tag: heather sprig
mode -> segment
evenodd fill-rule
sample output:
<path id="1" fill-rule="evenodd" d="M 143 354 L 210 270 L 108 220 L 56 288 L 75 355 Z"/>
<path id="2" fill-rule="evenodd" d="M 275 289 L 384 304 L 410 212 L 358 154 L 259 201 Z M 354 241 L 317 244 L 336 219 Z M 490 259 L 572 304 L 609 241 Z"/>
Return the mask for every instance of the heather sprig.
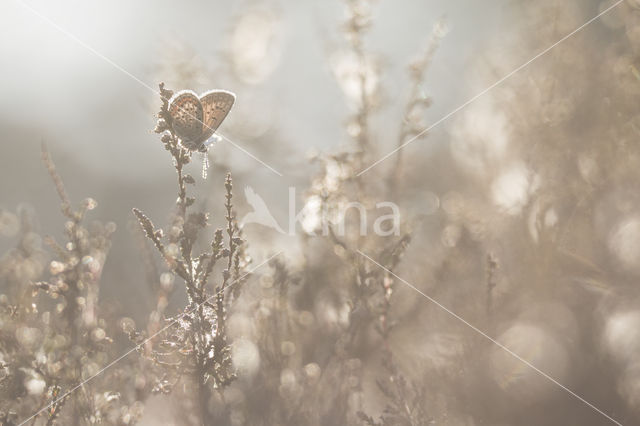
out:
<path id="1" fill-rule="evenodd" d="M 126 388 L 126 375 L 118 374 L 129 367 L 122 363 L 107 384 L 100 380 L 82 385 L 82 392 L 71 392 L 107 364 L 114 352 L 109 321 L 101 313 L 99 302 L 99 283 L 115 229 L 115 224 L 94 221 L 89 227 L 85 223 L 85 216 L 98 205 L 94 199 L 86 198 L 79 207 L 74 208 L 48 151 L 43 144 L 41 156 L 61 201 L 61 211 L 67 220 L 64 227 L 65 242 L 59 243 L 50 235 L 43 239 L 52 252 L 48 257 L 40 246 L 42 240 L 33 230 L 33 221 L 23 209 L 20 222 L 22 237 L 20 244 L 10 256 L 3 259 L 0 275 L 6 286 L 7 295 L 0 296 L 3 305 L 0 311 L 0 352 L 2 356 L 2 374 L 3 392 L 8 391 L 11 397 L 3 398 L 1 420 L 7 425 L 27 419 L 34 424 L 93 424 L 105 422 L 134 423 L 141 413 L 139 407 L 127 392 L 120 393 L 120 389 Z M 48 260 L 48 277 L 41 277 L 44 265 Z M 39 406 L 47 409 L 38 411 Z"/>
<path id="2" fill-rule="evenodd" d="M 175 213 L 168 234 L 157 228 L 147 216 L 138 209 L 132 209 L 147 237 L 151 241 L 171 272 L 183 280 L 188 303 L 182 311 L 172 318 L 164 318 L 166 325 L 161 334 L 153 338 L 141 352 L 158 367 L 160 377 L 154 388 L 154 392 L 171 393 L 182 379 L 186 379 L 194 391 L 194 395 L 182 395 L 197 407 L 197 422 L 204 425 L 212 415 L 209 407 L 212 389 L 222 392 L 236 377 L 231 358 L 231 349 L 226 328 L 227 311 L 232 300 L 247 277 L 245 269 L 250 260 L 245 253 L 245 243 L 240 232 L 233 206 L 233 188 L 231 175 L 227 174 L 224 185 L 225 228 L 213 231 L 206 252 L 196 253 L 199 239 L 209 226 L 209 213 L 191 211 L 196 198 L 188 195 L 188 187 L 195 185 L 195 179 L 183 169 L 190 162 L 193 152 L 183 146 L 180 139 L 173 130 L 171 116 L 168 111 L 168 101 L 173 93 L 160 84 L 160 92 L 162 104 L 156 129 L 166 150 L 170 153 L 177 174 L 178 194 Z M 211 276 L 221 262 L 221 278 L 211 284 Z M 144 340 L 144 333 L 132 333 L 131 337 L 137 342 Z"/>

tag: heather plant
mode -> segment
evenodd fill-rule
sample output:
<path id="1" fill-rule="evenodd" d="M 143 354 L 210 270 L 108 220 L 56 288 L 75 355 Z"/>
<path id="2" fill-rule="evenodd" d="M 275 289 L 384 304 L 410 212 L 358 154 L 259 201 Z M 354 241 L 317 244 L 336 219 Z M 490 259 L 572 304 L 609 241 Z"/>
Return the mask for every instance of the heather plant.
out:
<path id="1" fill-rule="evenodd" d="M 377 424 L 372 417 L 363 412 L 365 400 L 370 398 L 372 390 L 364 385 L 367 380 L 374 380 L 385 401 L 380 421 L 386 425 L 397 424 L 420 425 L 428 424 L 433 418 L 424 408 L 425 397 L 423 386 L 405 378 L 395 361 L 389 337 L 397 322 L 392 311 L 392 302 L 397 283 L 393 273 L 398 266 L 411 240 L 410 227 L 405 223 L 402 230 L 391 234 L 381 227 L 370 235 L 338 236 L 330 223 L 326 250 L 331 250 L 343 265 L 337 268 L 338 296 L 348 306 L 342 328 L 337 334 L 334 353 L 326 365 L 327 369 L 337 369 L 336 378 L 348 371 L 350 387 L 341 387 L 337 397 L 349 402 L 342 409 L 342 422 L 353 424 L 359 420 L 368 424 Z M 325 160 L 322 173 L 313 183 L 308 195 L 320 198 L 323 211 L 345 211 L 336 207 L 350 199 L 362 200 L 371 209 L 387 184 L 386 193 L 397 199 L 397 183 L 402 174 L 402 156 L 398 156 L 387 182 L 378 183 L 361 174 L 375 153 L 374 123 L 382 92 L 379 82 L 380 77 L 374 54 L 366 50 L 365 41 L 367 29 L 371 26 L 374 2 L 348 1 L 344 3 L 347 11 L 344 32 L 349 52 L 356 60 L 352 74 L 346 76 L 336 71 L 336 77 L 351 101 L 354 112 L 347 125 L 347 131 L 353 142 L 353 151 L 332 156 Z M 424 136 L 424 113 L 431 103 L 424 86 L 426 70 L 445 31 L 443 23 L 438 23 L 423 53 L 416 58 L 409 68 L 411 85 L 399 132 L 398 144 L 399 152 L 407 139 Z M 344 214 L 334 222 L 346 221 L 353 227 L 361 225 L 352 221 Z M 319 250 L 319 245 L 313 244 L 308 250 Z M 322 258 L 313 256 L 309 262 L 315 262 Z M 353 84 L 356 89 L 349 89 L 349 84 Z"/>
<path id="2" fill-rule="evenodd" d="M 164 318 L 160 323 L 167 324 L 147 338 L 146 334 L 130 330 L 130 336 L 138 345 L 139 351 L 157 367 L 159 377 L 152 391 L 166 394 L 178 392 L 181 384 L 185 412 L 192 414 L 184 419 L 185 424 L 212 424 L 217 416 L 223 420 L 226 413 L 214 413 L 210 406 L 213 391 L 221 393 L 237 377 L 231 359 L 231 349 L 227 334 L 227 311 L 247 278 L 246 266 L 250 260 L 245 254 L 245 244 L 238 226 L 232 203 L 232 178 L 228 174 L 225 181 L 225 214 L 226 228 L 217 230 L 213 233 L 206 252 L 196 253 L 200 236 L 209 224 L 209 216 L 205 213 L 191 211 L 196 199 L 188 195 L 188 185 L 195 185 L 195 179 L 185 172 L 185 166 L 190 162 L 193 150 L 186 147 L 173 128 L 173 120 L 168 108 L 173 93 L 160 84 L 162 106 L 158 116 L 158 124 L 155 131 L 160 134 L 165 149 L 170 153 L 177 174 L 178 194 L 175 212 L 167 234 L 154 226 L 150 219 L 137 209 L 133 210 L 146 236 L 151 241 L 166 264 L 171 273 L 183 280 L 187 299 L 187 306 L 174 317 Z M 220 280 L 211 286 L 209 280 L 219 261 L 224 262 Z M 156 321 L 163 312 L 156 309 Z"/>
<path id="3" fill-rule="evenodd" d="M 384 220 L 376 233 L 353 232 L 362 226 L 348 214 L 348 200 L 358 200 L 370 217 L 375 215 L 376 195 L 385 185 L 358 175 L 374 151 L 371 122 L 375 117 L 381 95 L 379 61 L 365 46 L 365 35 L 372 22 L 373 2 L 347 1 L 345 6 L 347 18 L 343 26 L 347 45 L 333 57 L 334 72 L 353 112 L 348 119 L 346 127 L 351 140 L 347 150 L 313 158 L 321 168 L 306 194 L 306 205 L 302 225 L 306 234 L 303 238 L 303 265 L 287 267 L 284 263 L 274 263 L 272 275 L 264 277 L 252 320 L 257 329 L 251 334 L 260 355 L 261 367 L 255 378 L 261 385 L 246 392 L 241 412 L 253 424 L 377 424 L 373 418 L 362 412 L 364 400 L 370 397 L 372 390 L 365 387 L 365 380 L 378 380 L 378 390 L 387 401 L 381 421 L 385 424 L 428 424 L 432 419 L 423 408 L 424 392 L 421 385 L 415 385 L 405 378 L 395 363 L 389 338 L 395 324 L 392 311 L 392 299 L 396 284 L 392 273 L 398 265 L 411 239 L 409 231 L 386 232 Z M 423 89 L 425 71 L 443 32 L 441 24 L 428 43 L 428 48 L 411 67 L 413 83 L 400 132 L 401 143 L 418 132 L 421 115 L 430 102 Z M 387 271 L 366 259 L 359 250 L 370 253 Z M 338 225 L 346 228 L 346 232 L 339 232 Z M 397 177 L 391 175 L 390 186 Z M 397 164 L 395 175 L 402 166 Z"/>
<path id="4" fill-rule="evenodd" d="M 43 250 L 41 237 L 34 230 L 34 216 L 27 209 L 21 208 L 18 218 L 4 211 L 5 226 L 11 226 L 11 222 L 19 222 L 19 245 L 2 258 L 1 277 L 6 294 L 2 294 L 0 355 L 2 359 L 2 403 L 0 419 L 6 425 L 28 422 L 33 425 L 118 423 L 132 425 L 141 413 L 141 407 L 137 403 L 126 404 L 125 400 L 134 401 L 133 395 L 126 390 L 129 385 L 126 373 L 127 364 L 121 364 L 108 381 L 108 386 L 104 381 L 84 382 L 93 378 L 109 361 L 114 354 L 113 341 L 110 336 L 113 331 L 102 313 L 99 303 L 99 282 L 110 246 L 111 236 L 115 230 L 115 224 L 95 222 L 88 226 L 84 224 L 86 214 L 97 207 L 96 201 L 87 197 L 76 210 L 72 205 L 48 152 L 43 146 L 43 160 L 61 200 L 61 211 L 67 220 L 64 227 L 66 242 L 60 243 L 50 236 L 44 237 L 44 242 L 50 249 L 51 255 Z M 42 277 L 48 263 L 48 275 Z"/>

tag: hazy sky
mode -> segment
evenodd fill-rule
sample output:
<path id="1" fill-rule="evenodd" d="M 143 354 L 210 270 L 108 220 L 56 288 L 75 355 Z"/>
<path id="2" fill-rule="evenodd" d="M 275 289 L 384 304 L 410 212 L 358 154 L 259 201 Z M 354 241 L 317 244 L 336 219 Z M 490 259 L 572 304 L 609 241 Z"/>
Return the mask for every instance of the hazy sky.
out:
<path id="1" fill-rule="evenodd" d="M 152 114 L 157 106 L 157 97 L 143 83 L 155 89 L 159 80 L 170 82 L 171 75 L 162 75 L 168 64 L 162 46 L 187 45 L 198 63 L 214 69 L 221 63 L 221 54 L 230 48 L 228 33 L 240 12 L 258 4 L 278 16 L 281 53 L 271 74 L 244 97 L 240 96 L 229 120 L 240 114 L 244 122 L 253 118 L 242 115 L 241 110 L 255 112 L 257 98 L 263 114 L 254 120 L 274 120 L 281 131 L 278 136 L 304 152 L 309 145 L 329 150 L 343 134 L 343 120 L 346 112 L 342 95 L 329 70 L 328 61 L 332 47 L 342 40 L 337 28 L 342 12 L 341 2 L 283 1 L 245 2 L 195 1 L 179 3 L 164 1 L 55 2 L 31 1 L 25 2 L 98 53 L 93 53 L 15 0 L 3 2 L 1 20 L 0 56 L 5 64 L 0 81 L 0 118 L 11 125 L 0 130 L 4 144 L 18 144 L 33 147 L 29 155 L 36 153 L 41 139 L 45 139 L 52 149 L 73 157 L 99 176 L 115 179 L 146 179 L 164 170 L 164 152 L 148 148 L 157 140 L 150 130 L 154 124 Z M 428 92 L 433 95 L 435 103 L 431 113 L 435 119 L 456 106 L 468 95 L 467 79 L 471 59 L 502 32 L 500 26 L 505 24 L 501 10 L 508 1 L 473 2 L 466 0 L 405 0 L 400 8 L 396 2 L 381 1 L 378 7 L 378 19 L 368 42 L 371 49 L 385 57 L 385 83 L 389 102 L 393 103 L 403 94 L 406 63 L 423 47 L 434 23 L 440 17 L 446 17 L 451 29 L 435 58 L 429 77 Z M 199 92 L 224 84 L 219 75 L 199 75 L 199 87 L 191 87 Z M 101 54 L 143 82 L 141 83 L 96 55 Z M 258 148 L 231 137 L 251 152 L 259 152 Z M 286 175 L 288 164 L 272 164 Z M 243 92 L 232 84 L 224 89 Z M 261 167 L 253 161 L 249 167 Z"/>

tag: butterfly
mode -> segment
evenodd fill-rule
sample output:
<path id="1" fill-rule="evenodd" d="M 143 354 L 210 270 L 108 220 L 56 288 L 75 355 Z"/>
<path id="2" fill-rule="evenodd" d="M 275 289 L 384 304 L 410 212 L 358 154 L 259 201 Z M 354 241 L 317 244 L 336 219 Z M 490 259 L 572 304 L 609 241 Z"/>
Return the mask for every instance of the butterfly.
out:
<path id="1" fill-rule="evenodd" d="M 174 94 L 169 101 L 168 109 L 174 132 L 180 139 L 183 146 L 191 151 L 198 151 L 206 155 L 208 147 L 206 143 L 213 135 L 222 122 L 227 116 L 235 101 L 235 94 L 222 90 L 213 90 L 205 92 L 199 96 L 191 90 L 183 90 Z M 208 165 L 207 157 L 203 157 L 203 177 L 206 177 L 206 169 Z"/>

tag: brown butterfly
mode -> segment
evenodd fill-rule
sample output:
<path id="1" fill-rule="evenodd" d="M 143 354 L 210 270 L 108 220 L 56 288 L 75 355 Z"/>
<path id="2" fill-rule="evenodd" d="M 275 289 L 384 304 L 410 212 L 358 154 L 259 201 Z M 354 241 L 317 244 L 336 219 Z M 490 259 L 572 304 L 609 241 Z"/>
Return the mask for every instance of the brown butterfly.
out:
<path id="1" fill-rule="evenodd" d="M 191 90 L 184 90 L 176 93 L 169 101 L 169 113 L 171 117 L 173 129 L 185 148 L 194 151 L 206 151 L 205 142 L 211 137 L 232 108 L 236 96 L 230 92 L 222 90 L 214 90 L 208 91 L 199 96 Z"/>

